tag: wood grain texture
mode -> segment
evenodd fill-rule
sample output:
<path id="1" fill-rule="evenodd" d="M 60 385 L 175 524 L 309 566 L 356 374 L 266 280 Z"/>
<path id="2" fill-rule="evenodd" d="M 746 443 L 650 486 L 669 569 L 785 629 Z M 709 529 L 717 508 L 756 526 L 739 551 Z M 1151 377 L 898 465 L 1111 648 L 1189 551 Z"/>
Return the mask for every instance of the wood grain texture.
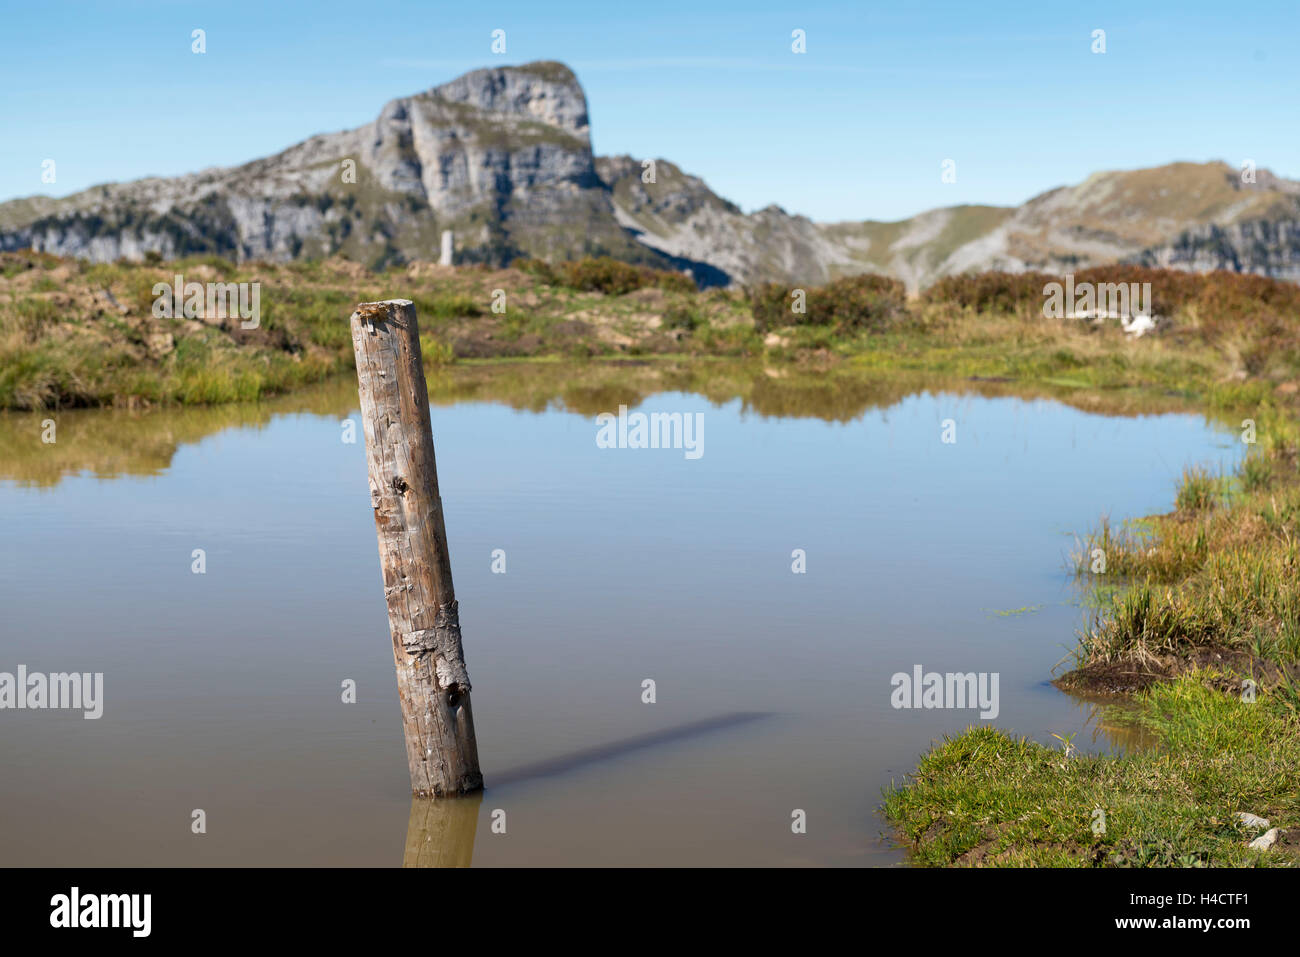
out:
<path id="1" fill-rule="evenodd" d="M 430 412 L 414 304 L 405 299 L 359 305 L 351 320 L 369 477 L 413 794 L 423 797 L 470 793 L 482 789 L 467 674 L 437 478 Z"/>

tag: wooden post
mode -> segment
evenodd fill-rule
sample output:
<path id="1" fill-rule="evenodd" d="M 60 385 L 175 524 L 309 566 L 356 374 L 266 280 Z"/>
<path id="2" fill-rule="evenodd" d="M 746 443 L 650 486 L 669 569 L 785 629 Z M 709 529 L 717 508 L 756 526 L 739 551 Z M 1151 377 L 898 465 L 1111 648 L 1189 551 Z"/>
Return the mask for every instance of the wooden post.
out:
<path id="1" fill-rule="evenodd" d="M 437 479 L 430 414 L 415 307 L 408 299 L 360 304 L 351 319 L 369 477 L 413 794 L 422 798 L 467 793 L 482 789 L 466 668 Z"/>

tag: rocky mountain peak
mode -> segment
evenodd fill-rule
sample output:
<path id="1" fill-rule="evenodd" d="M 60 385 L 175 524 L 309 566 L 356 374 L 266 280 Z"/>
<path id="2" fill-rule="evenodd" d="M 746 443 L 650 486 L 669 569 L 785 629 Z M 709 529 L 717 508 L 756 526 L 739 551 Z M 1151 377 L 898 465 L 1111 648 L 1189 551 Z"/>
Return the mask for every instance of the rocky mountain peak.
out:
<path id="1" fill-rule="evenodd" d="M 518 66 L 478 69 L 418 95 L 452 104 L 461 104 L 486 113 L 530 119 L 549 125 L 575 138 L 589 139 L 589 121 L 585 94 L 575 75 L 566 65 L 552 61 L 539 61 Z"/>

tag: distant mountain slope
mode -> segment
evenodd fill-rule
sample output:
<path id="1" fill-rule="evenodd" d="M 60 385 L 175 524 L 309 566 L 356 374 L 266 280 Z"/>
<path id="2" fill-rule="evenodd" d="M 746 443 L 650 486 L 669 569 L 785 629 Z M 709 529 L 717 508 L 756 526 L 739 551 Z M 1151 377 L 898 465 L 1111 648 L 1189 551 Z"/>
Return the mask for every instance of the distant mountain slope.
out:
<path id="1" fill-rule="evenodd" d="M 1240 171 L 1219 162 L 1202 164 L 1178 163 L 1150 169 L 1096 173 L 1080 185 L 1050 190 L 1015 208 L 965 206 L 936 210 L 899 223 L 842 223 L 823 227 L 841 242 L 862 244 L 856 260 L 904 279 L 912 286 L 925 285 L 941 276 L 986 269 L 1060 271 L 1118 262 L 1133 262 L 1194 270 L 1229 269 L 1300 281 L 1300 185 L 1259 170 L 1254 184 L 1242 184 Z"/>
<path id="2" fill-rule="evenodd" d="M 714 194 L 700 179 L 684 173 L 665 159 L 655 160 L 654 183 L 644 183 L 642 161 L 624 156 L 598 158 L 596 167 L 603 181 L 610 186 L 617 221 L 643 244 L 676 258 L 707 262 L 736 282 L 745 283 L 768 279 L 821 283 L 834 276 L 840 263 L 853 269 L 846 250 L 810 219 L 790 215 L 775 205 L 746 216 L 738 207 Z"/>
<path id="3" fill-rule="evenodd" d="M 1226 163 L 1176 163 L 1151 169 L 1097 173 L 1078 185 L 1053 189 L 1017 207 L 961 206 L 932 210 L 901 222 L 816 223 L 773 206 L 747 214 L 666 159 L 657 159 L 652 183 L 640 158 L 592 156 L 586 98 L 573 72 L 557 62 L 477 70 L 436 88 L 387 103 L 375 121 L 355 130 L 317 135 L 274 156 L 237 167 L 93 188 L 63 199 L 32 197 L 0 204 L 0 250 L 25 247 L 100 260 L 213 253 L 240 260 L 344 255 L 372 266 L 436 257 L 442 229 L 456 232 L 457 262 L 506 263 L 519 256 L 559 259 L 602 254 L 659 267 L 688 269 L 704 285 L 772 280 L 813 284 L 862 270 L 889 273 L 916 290 L 945 275 L 985 269 L 1060 271 L 1122 261 L 1196 270 L 1229 269 L 1300 281 L 1300 185 L 1260 169 L 1251 185 Z"/>

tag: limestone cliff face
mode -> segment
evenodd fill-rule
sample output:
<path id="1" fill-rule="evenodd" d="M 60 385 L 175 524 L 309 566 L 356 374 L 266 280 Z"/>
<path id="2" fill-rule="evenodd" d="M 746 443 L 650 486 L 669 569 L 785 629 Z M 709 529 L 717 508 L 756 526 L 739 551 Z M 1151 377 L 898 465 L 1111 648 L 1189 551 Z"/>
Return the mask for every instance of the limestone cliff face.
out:
<path id="1" fill-rule="evenodd" d="M 817 223 L 772 205 L 747 214 L 668 161 L 622 156 L 594 158 L 586 98 L 574 74 L 561 63 L 540 62 L 475 71 L 425 92 L 390 101 L 370 124 L 349 131 L 315 136 L 276 155 L 238 167 L 97 187 L 63 199 L 33 197 L 0 204 L 0 250 L 24 247 L 99 260 L 212 253 L 236 260 L 317 257 L 342 254 L 373 267 L 437 257 L 442 229 L 456 233 L 456 262 L 505 264 L 523 254 L 552 260 L 604 254 L 632 262 L 689 270 L 701 284 L 822 283 L 841 275 L 867 271 L 891 274 L 916 290 L 945 275 L 984 269 L 1065 271 L 1090 265 L 1136 262 L 1195 270 L 1233 269 L 1300 281 L 1300 185 L 1259 169 L 1251 183 L 1226 163 L 1176 163 L 1145 170 L 1105 172 L 1034 197 L 1019 207 L 961 206 L 932 210 L 900 222 Z"/>
<path id="2" fill-rule="evenodd" d="M 563 202 L 562 195 L 596 187 L 585 98 L 574 76 L 557 64 L 538 64 L 531 68 L 475 71 L 430 92 L 388 103 L 375 122 L 359 131 L 359 154 L 381 188 L 419 196 L 439 215 L 455 217 L 484 203 L 500 206 L 518 194 L 539 193 L 541 199 Z"/>
<path id="3" fill-rule="evenodd" d="M 1300 212 L 1294 218 L 1277 220 L 1261 219 L 1225 225 L 1211 224 L 1200 225 L 1183 232 L 1174 242 L 1145 250 L 1132 261 L 1146 265 L 1184 269 L 1197 272 L 1220 270 L 1251 273 L 1300 282 Z"/>

